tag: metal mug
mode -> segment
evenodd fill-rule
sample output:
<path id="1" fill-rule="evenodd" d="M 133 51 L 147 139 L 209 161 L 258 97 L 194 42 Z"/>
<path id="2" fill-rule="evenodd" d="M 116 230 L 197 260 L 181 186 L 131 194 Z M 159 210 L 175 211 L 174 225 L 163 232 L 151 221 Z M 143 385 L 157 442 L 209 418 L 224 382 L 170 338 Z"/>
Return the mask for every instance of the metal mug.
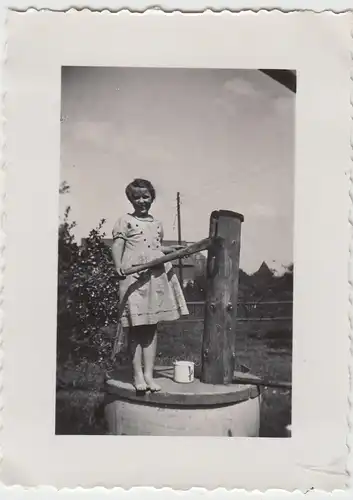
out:
<path id="1" fill-rule="evenodd" d="M 190 361 L 175 361 L 174 364 L 174 381 L 178 383 L 190 383 L 194 381 L 194 363 Z"/>

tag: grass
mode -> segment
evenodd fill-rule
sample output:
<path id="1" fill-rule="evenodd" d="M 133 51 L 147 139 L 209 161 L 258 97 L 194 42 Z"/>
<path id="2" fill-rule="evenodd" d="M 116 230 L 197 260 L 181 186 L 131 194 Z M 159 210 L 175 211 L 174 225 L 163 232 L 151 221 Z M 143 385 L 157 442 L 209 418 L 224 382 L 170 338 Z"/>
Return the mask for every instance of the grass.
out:
<path id="1" fill-rule="evenodd" d="M 63 367 L 58 367 L 61 388 L 57 390 L 56 413 L 56 434 L 107 434 L 103 412 L 103 395 L 104 367 L 82 360 L 79 364 L 68 363 Z M 292 334 L 290 322 L 239 322 L 237 330 L 237 366 L 246 365 L 252 374 L 276 381 L 291 381 L 292 351 Z M 193 360 L 197 366 L 200 362 L 200 354 L 203 323 L 176 322 L 172 324 L 160 325 L 158 349 L 156 364 L 169 365 L 176 359 Z M 260 436 L 265 437 L 286 437 L 285 427 L 291 422 L 291 394 L 289 390 L 265 388 L 261 408 Z"/>

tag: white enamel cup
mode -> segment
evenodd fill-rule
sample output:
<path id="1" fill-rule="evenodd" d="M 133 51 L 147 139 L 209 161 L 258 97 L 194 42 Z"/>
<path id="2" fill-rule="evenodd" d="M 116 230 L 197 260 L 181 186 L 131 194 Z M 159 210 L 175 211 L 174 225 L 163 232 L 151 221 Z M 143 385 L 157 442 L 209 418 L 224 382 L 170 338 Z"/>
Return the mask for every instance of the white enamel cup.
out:
<path id="1" fill-rule="evenodd" d="M 174 364 L 174 381 L 178 383 L 190 383 L 194 381 L 194 363 L 190 361 L 175 361 Z"/>

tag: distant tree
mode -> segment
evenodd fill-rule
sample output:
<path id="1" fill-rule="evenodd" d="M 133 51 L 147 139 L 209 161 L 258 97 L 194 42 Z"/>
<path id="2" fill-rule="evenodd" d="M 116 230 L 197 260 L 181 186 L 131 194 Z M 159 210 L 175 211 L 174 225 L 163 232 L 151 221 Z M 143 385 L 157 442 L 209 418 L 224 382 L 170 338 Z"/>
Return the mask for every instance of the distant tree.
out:
<path id="1" fill-rule="evenodd" d="M 188 282 L 183 289 L 184 295 L 187 301 L 204 301 L 206 297 L 206 291 L 207 281 L 206 276 L 196 276 L 193 280 Z"/>
<path id="2" fill-rule="evenodd" d="M 292 297 L 293 289 L 294 280 L 293 282 L 294 267 L 293 263 L 287 266 L 286 266 L 284 274 L 276 279 L 277 290 L 278 292 L 287 296 L 291 295 Z"/>
<path id="3" fill-rule="evenodd" d="M 286 269 L 284 275 L 283 275 L 287 281 L 288 285 L 292 287 L 293 287 L 293 279 L 294 269 L 294 265 L 292 262 L 290 265 L 286 266 Z"/>

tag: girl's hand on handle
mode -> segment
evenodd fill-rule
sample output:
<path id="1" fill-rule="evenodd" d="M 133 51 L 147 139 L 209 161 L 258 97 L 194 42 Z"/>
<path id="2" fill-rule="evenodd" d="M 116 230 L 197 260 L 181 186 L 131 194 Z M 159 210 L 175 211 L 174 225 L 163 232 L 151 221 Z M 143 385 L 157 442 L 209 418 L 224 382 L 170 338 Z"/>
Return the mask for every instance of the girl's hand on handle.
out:
<path id="1" fill-rule="evenodd" d="M 116 270 L 118 277 L 118 278 L 122 280 L 126 278 L 126 276 L 123 268 L 119 267 Z"/>
<path id="2" fill-rule="evenodd" d="M 179 250 L 185 249 L 188 246 L 184 245 L 173 245 L 171 246 L 163 247 L 162 251 L 164 252 L 162 253 L 168 254 L 176 251 Z"/>
<path id="3" fill-rule="evenodd" d="M 187 246 L 185 245 L 173 245 L 172 247 L 171 245 L 172 251 L 174 251 L 181 250 L 187 248 Z"/>

